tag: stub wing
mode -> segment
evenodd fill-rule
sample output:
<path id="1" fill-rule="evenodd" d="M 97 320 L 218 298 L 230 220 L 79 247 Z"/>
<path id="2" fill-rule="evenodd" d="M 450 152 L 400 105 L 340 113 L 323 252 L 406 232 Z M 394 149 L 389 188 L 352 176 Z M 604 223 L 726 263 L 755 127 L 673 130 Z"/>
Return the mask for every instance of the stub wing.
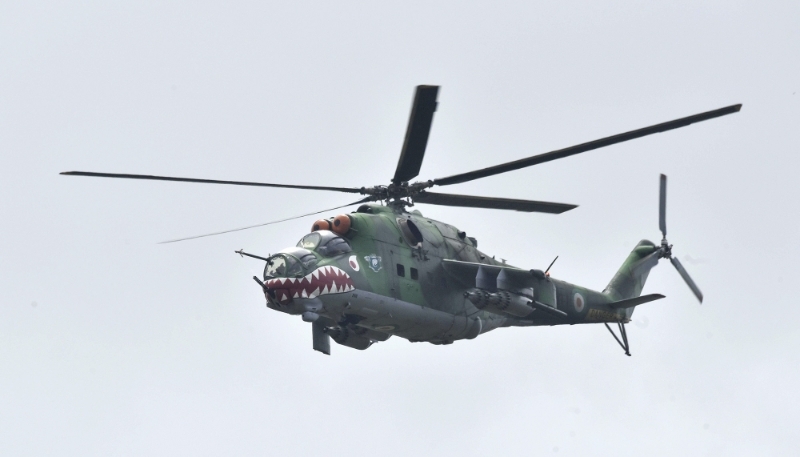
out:
<path id="1" fill-rule="evenodd" d="M 526 270 L 506 265 L 493 265 L 445 259 L 442 262 L 444 270 L 469 287 L 477 287 L 481 288 L 481 276 L 487 276 L 495 279 L 499 277 L 507 280 L 512 283 L 517 287 L 533 287 L 538 278 L 534 274 L 531 270 Z M 541 280 L 545 277 L 541 272 Z M 497 284 L 493 284 L 490 288 L 494 288 Z M 502 271 L 503 276 L 499 276 Z"/>
<path id="2" fill-rule="evenodd" d="M 451 260 L 442 260 L 444 269 L 469 289 L 464 295 L 479 309 L 512 318 L 523 318 L 529 316 L 536 310 L 540 310 L 549 316 L 562 319 L 568 316 L 565 311 L 557 309 L 556 290 L 555 284 L 540 270 L 525 270 L 503 264 L 485 264 Z"/>

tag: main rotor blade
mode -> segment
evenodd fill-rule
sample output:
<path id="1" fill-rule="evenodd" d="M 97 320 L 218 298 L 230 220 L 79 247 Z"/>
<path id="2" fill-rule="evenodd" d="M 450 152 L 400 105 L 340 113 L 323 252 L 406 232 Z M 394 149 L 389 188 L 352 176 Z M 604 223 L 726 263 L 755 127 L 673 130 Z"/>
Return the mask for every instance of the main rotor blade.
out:
<path id="1" fill-rule="evenodd" d="M 670 257 L 670 260 L 673 265 L 687 284 L 701 304 L 703 300 L 703 294 L 676 257 Z"/>
<path id="2" fill-rule="evenodd" d="M 344 205 L 326 209 L 305 214 L 255 225 L 206 234 L 171 240 L 160 242 L 157 244 L 165 244 L 188 240 L 212 236 L 255 228 L 274 224 L 318 214 L 325 212 L 343 208 L 354 205 L 373 201 L 373 197 L 369 197 Z"/>
<path id="3" fill-rule="evenodd" d="M 204 179 L 172 177 L 149 175 L 127 174 L 101 173 L 77 171 L 61 172 L 60 175 L 116 178 L 181 182 L 221 184 L 248 186 L 285 188 L 315 190 L 332 191 L 350 193 L 361 193 L 361 189 L 357 188 L 345 188 L 339 187 L 317 186 L 294 185 L 254 182 L 230 181 Z"/>
<path id="4" fill-rule="evenodd" d="M 662 174 L 660 175 L 659 214 L 659 223 L 660 231 L 662 232 L 663 238 L 666 238 L 667 233 L 666 224 L 666 203 L 667 179 L 666 175 Z"/>
<path id="5" fill-rule="evenodd" d="M 466 182 L 515 170 L 562 158 L 649 135 L 683 127 L 698 122 L 738 112 L 742 105 L 738 104 L 698 114 L 627 132 L 566 148 L 482 169 L 433 180 L 434 185 L 448 185 Z"/>
<path id="6" fill-rule="evenodd" d="M 403 146 L 395 174 L 392 180 L 395 185 L 408 181 L 418 175 L 424 156 L 433 118 L 437 105 L 437 97 L 439 86 L 430 86 L 422 85 L 417 86 Z"/>
<path id="7" fill-rule="evenodd" d="M 421 203 L 444 206 L 450 206 L 480 208 L 509 210 L 513 210 L 525 212 L 538 212 L 555 214 L 559 214 L 577 207 L 577 205 L 558 203 L 500 198 L 463 195 L 438 193 L 423 191 L 413 199 L 415 203 Z"/>

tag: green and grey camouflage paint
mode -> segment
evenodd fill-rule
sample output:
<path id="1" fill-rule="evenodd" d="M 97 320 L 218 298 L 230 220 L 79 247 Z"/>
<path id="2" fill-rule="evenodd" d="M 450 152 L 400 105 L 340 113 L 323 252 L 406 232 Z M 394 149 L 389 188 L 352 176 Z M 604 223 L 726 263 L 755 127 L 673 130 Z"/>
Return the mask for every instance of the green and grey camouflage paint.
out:
<path id="1" fill-rule="evenodd" d="M 268 307 L 282 312 L 302 316 L 317 328 L 325 331 L 341 344 L 361 349 L 394 335 L 416 342 L 423 341 L 435 344 L 448 344 L 460 339 L 471 339 L 498 327 L 552 325 L 629 321 L 633 307 L 613 309 L 611 303 L 639 296 L 649 271 L 658 261 L 658 247 L 648 240 L 639 243 L 602 293 L 552 278 L 537 270 L 524 270 L 498 261 L 477 249 L 477 241 L 453 226 L 425 217 L 418 211 L 407 212 L 402 209 L 367 203 L 348 216 L 351 223 L 349 231 L 342 234 L 353 250 L 328 256 L 312 250 L 315 260 L 293 275 L 265 277 Z M 539 306 L 514 313 L 478 308 L 466 295 L 475 290 L 505 294 Z M 289 247 L 277 256 L 308 256 L 308 251 Z"/>

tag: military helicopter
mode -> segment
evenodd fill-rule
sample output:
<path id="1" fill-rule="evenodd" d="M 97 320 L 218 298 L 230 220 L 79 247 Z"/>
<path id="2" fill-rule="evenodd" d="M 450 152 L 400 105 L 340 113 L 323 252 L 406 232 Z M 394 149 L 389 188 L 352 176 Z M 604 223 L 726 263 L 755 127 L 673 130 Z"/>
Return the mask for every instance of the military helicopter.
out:
<path id="1" fill-rule="evenodd" d="M 571 204 L 431 192 L 429 188 L 462 183 L 519 169 L 738 112 L 741 103 L 502 164 L 433 180 L 409 182 L 419 174 L 436 108 L 439 86 L 417 86 L 399 162 L 390 184 L 370 187 L 333 187 L 74 171 L 61 173 L 65 175 L 239 185 L 342 192 L 366 196 L 356 202 L 298 217 L 359 205 L 354 212 L 317 220 L 296 245 L 265 257 L 240 250 L 236 253 L 266 262 L 262 278 L 253 276 L 264 294 L 268 308 L 300 317 L 312 325 L 312 349 L 330 355 L 330 341 L 362 351 L 395 335 L 413 342 L 450 344 L 457 340 L 471 339 L 496 328 L 595 323 L 603 323 L 627 355 L 631 355 L 625 327 L 637 306 L 665 297 L 660 294 L 640 295 L 649 273 L 660 259 L 669 259 L 701 304 L 704 297 L 673 252 L 666 238 L 666 175 L 660 177 L 659 227 L 663 237 L 659 245 L 645 239 L 639 242 L 603 291 L 596 291 L 550 277 L 548 269 L 523 269 L 505 263 L 478 250 L 478 241 L 454 226 L 428 217 L 410 207 L 418 204 L 510 210 L 558 214 L 577 207 Z M 608 324 L 617 324 L 617 333 Z"/>

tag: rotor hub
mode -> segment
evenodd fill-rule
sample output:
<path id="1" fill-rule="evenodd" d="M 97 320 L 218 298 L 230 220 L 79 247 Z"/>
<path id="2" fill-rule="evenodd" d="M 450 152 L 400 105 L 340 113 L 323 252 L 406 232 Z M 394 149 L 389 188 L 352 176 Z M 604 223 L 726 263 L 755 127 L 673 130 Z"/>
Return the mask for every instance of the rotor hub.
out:
<path id="1" fill-rule="evenodd" d="M 426 189 L 434 185 L 433 181 L 421 181 L 412 183 L 406 182 L 392 183 L 387 186 L 381 185 L 361 189 L 361 194 L 373 197 L 374 201 L 385 201 L 387 205 L 399 207 L 413 206 L 413 199 Z"/>
<path id="2" fill-rule="evenodd" d="M 660 251 L 659 258 L 671 258 L 672 256 L 672 249 L 673 245 L 669 244 L 668 243 L 666 239 L 667 238 L 663 238 L 661 242 L 661 244 L 659 250 Z"/>

